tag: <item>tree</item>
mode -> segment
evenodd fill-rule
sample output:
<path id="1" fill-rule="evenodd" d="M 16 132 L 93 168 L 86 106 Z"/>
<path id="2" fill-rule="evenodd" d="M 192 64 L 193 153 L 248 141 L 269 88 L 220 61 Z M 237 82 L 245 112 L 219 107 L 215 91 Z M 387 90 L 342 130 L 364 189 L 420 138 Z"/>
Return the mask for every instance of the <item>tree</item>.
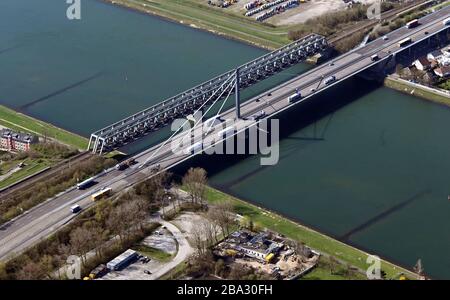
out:
<path id="1" fill-rule="evenodd" d="M 206 219 L 200 219 L 194 224 L 191 236 L 192 242 L 197 251 L 198 256 L 200 257 L 206 254 L 209 246 L 216 242 L 217 242 L 217 226 L 213 223 Z"/>
<path id="2" fill-rule="evenodd" d="M 191 198 L 192 203 L 196 203 L 201 204 L 205 197 L 205 193 L 207 181 L 207 174 L 205 170 L 201 168 L 190 168 L 181 181 L 186 188 Z"/>
<path id="3" fill-rule="evenodd" d="M 235 216 L 232 203 L 228 201 L 224 201 L 213 207 L 208 211 L 208 218 L 213 222 L 219 226 L 223 234 L 229 235 L 230 228 L 235 224 Z"/>
<path id="4" fill-rule="evenodd" d="M 18 272 L 17 275 L 17 279 L 22 280 L 41 280 L 45 278 L 46 274 L 41 264 L 39 263 L 34 262 L 30 260 L 30 261 L 25 264 Z"/>
<path id="5" fill-rule="evenodd" d="M 333 256 L 330 256 L 329 259 L 330 274 L 336 274 L 336 271 L 339 264 L 338 260 Z"/>
<path id="6" fill-rule="evenodd" d="M 45 273 L 48 279 L 52 279 L 54 277 L 53 272 L 54 268 L 53 261 L 53 257 L 50 255 L 45 254 L 42 258 L 41 258 L 39 263 L 42 269 L 43 273 Z"/>
<path id="7" fill-rule="evenodd" d="M 162 202 L 162 198 L 165 193 L 165 186 L 167 182 L 171 175 L 171 174 L 167 172 L 163 172 L 137 185 L 134 189 L 134 193 L 139 196 L 143 196 L 150 204 L 158 204 Z"/>
<path id="8" fill-rule="evenodd" d="M 225 264 L 223 259 L 219 259 L 215 264 L 215 271 L 214 269 L 215 275 L 223 277 L 223 273 L 225 269 Z"/>
<path id="9" fill-rule="evenodd" d="M 91 244 L 92 246 L 91 239 L 91 231 L 87 229 L 87 228 L 83 226 L 84 227 L 78 227 L 70 233 L 70 242 L 71 250 L 72 250 L 74 254 L 78 255 L 81 259 L 84 266 L 86 263 L 86 256 L 88 251 L 91 250 Z"/>
<path id="10" fill-rule="evenodd" d="M 6 269 L 6 265 L 2 262 L 0 262 L 0 280 L 6 280 L 8 277 Z"/>

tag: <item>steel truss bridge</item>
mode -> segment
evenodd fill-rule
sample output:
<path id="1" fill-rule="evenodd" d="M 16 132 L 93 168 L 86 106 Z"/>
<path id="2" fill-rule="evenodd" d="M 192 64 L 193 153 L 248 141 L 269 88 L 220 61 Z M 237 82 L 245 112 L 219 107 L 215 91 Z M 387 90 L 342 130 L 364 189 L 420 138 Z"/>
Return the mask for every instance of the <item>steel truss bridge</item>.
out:
<path id="1" fill-rule="evenodd" d="M 106 150 L 118 148 L 143 136 L 167 125 L 176 118 L 186 117 L 200 107 L 210 105 L 209 101 L 215 97 L 219 100 L 230 88 L 235 90 L 236 112 L 236 117 L 240 118 L 240 100 L 239 91 L 282 71 L 305 60 L 306 58 L 321 52 L 329 47 L 325 37 L 316 34 L 312 34 L 287 45 L 216 77 L 179 94 L 103 128 L 91 134 L 88 150 L 100 154 Z M 233 85 L 226 84 L 232 81 Z"/>

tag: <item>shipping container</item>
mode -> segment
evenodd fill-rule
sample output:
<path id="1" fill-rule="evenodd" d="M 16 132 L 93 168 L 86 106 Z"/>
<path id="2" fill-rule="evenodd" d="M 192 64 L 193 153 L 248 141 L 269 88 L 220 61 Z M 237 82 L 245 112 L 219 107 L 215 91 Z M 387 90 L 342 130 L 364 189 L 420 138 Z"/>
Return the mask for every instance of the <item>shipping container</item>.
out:
<path id="1" fill-rule="evenodd" d="M 138 253 L 131 249 L 129 249 L 123 253 L 107 263 L 107 268 L 112 271 L 120 270 L 121 269 L 132 262 L 137 259 L 138 255 Z"/>

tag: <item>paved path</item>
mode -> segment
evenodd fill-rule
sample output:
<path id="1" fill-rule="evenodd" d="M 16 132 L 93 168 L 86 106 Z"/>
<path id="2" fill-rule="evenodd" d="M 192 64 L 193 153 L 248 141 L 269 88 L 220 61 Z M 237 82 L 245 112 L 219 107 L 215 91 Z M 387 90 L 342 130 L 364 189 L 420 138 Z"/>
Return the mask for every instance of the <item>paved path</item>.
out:
<path id="1" fill-rule="evenodd" d="M 176 226 L 169 222 L 165 221 L 161 219 L 157 221 L 163 226 L 164 226 L 172 233 L 178 244 L 178 251 L 175 257 L 171 261 L 164 265 L 158 270 L 150 275 L 148 279 L 152 280 L 157 279 L 167 273 L 178 265 L 184 261 L 191 255 L 194 253 L 194 249 L 190 245 L 187 240 L 186 235 L 181 232 Z"/>

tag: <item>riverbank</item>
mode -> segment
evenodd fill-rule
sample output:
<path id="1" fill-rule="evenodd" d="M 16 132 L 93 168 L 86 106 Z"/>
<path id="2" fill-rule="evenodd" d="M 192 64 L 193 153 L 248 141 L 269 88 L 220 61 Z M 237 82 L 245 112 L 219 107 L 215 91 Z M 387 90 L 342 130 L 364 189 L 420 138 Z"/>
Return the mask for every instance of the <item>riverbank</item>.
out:
<path id="1" fill-rule="evenodd" d="M 27 115 L 17 112 L 2 105 L 0 105 L 0 125 L 18 131 L 25 131 L 39 136 L 48 138 L 83 151 L 87 148 L 88 143 L 88 139 L 45 122 L 36 119 Z"/>
<path id="2" fill-rule="evenodd" d="M 179 0 L 175 1 L 155 0 L 151 1 L 139 0 L 101 0 L 115 5 L 118 5 L 145 13 L 153 15 L 188 26 L 210 32 L 217 35 L 247 43 L 264 49 L 273 50 L 289 43 L 288 34 L 290 27 L 286 26 L 274 27 L 274 26 L 244 18 L 237 14 L 213 7 L 208 6 L 192 0 Z"/>
<path id="3" fill-rule="evenodd" d="M 366 261 L 369 254 L 363 251 L 334 239 L 314 230 L 290 220 L 278 214 L 236 198 L 208 186 L 206 193 L 208 201 L 213 204 L 222 201 L 230 201 L 233 205 L 236 213 L 249 218 L 258 226 L 264 227 L 282 234 L 292 239 L 300 241 L 322 253 L 327 258 L 332 255 L 342 263 L 349 264 L 362 270 L 366 270 L 369 266 Z M 397 278 L 401 272 L 410 278 L 417 278 L 417 275 L 406 269 L 391 263 L 383 259 L 381 265 L 382 269 L 386 274 L 386 279 Z M 322 269 L 318 271 L 310 273 L 308 277 L 321 277 L 325 274 Z M 331 276 L 324 279 L 333 279 Z"/>
<path id="4" fill-rule="evenodd" d="M 384 79 L 384 86 L 394 89 L 403 93 L 415 96 L 427 100 L 437 103 L 445 105 L 450 106 L 450 92 L 448 95 L 443 91 L 435 90 L 431 88 L 411 82 L 398 78 L 392 75 L 390 75 Z"/>

